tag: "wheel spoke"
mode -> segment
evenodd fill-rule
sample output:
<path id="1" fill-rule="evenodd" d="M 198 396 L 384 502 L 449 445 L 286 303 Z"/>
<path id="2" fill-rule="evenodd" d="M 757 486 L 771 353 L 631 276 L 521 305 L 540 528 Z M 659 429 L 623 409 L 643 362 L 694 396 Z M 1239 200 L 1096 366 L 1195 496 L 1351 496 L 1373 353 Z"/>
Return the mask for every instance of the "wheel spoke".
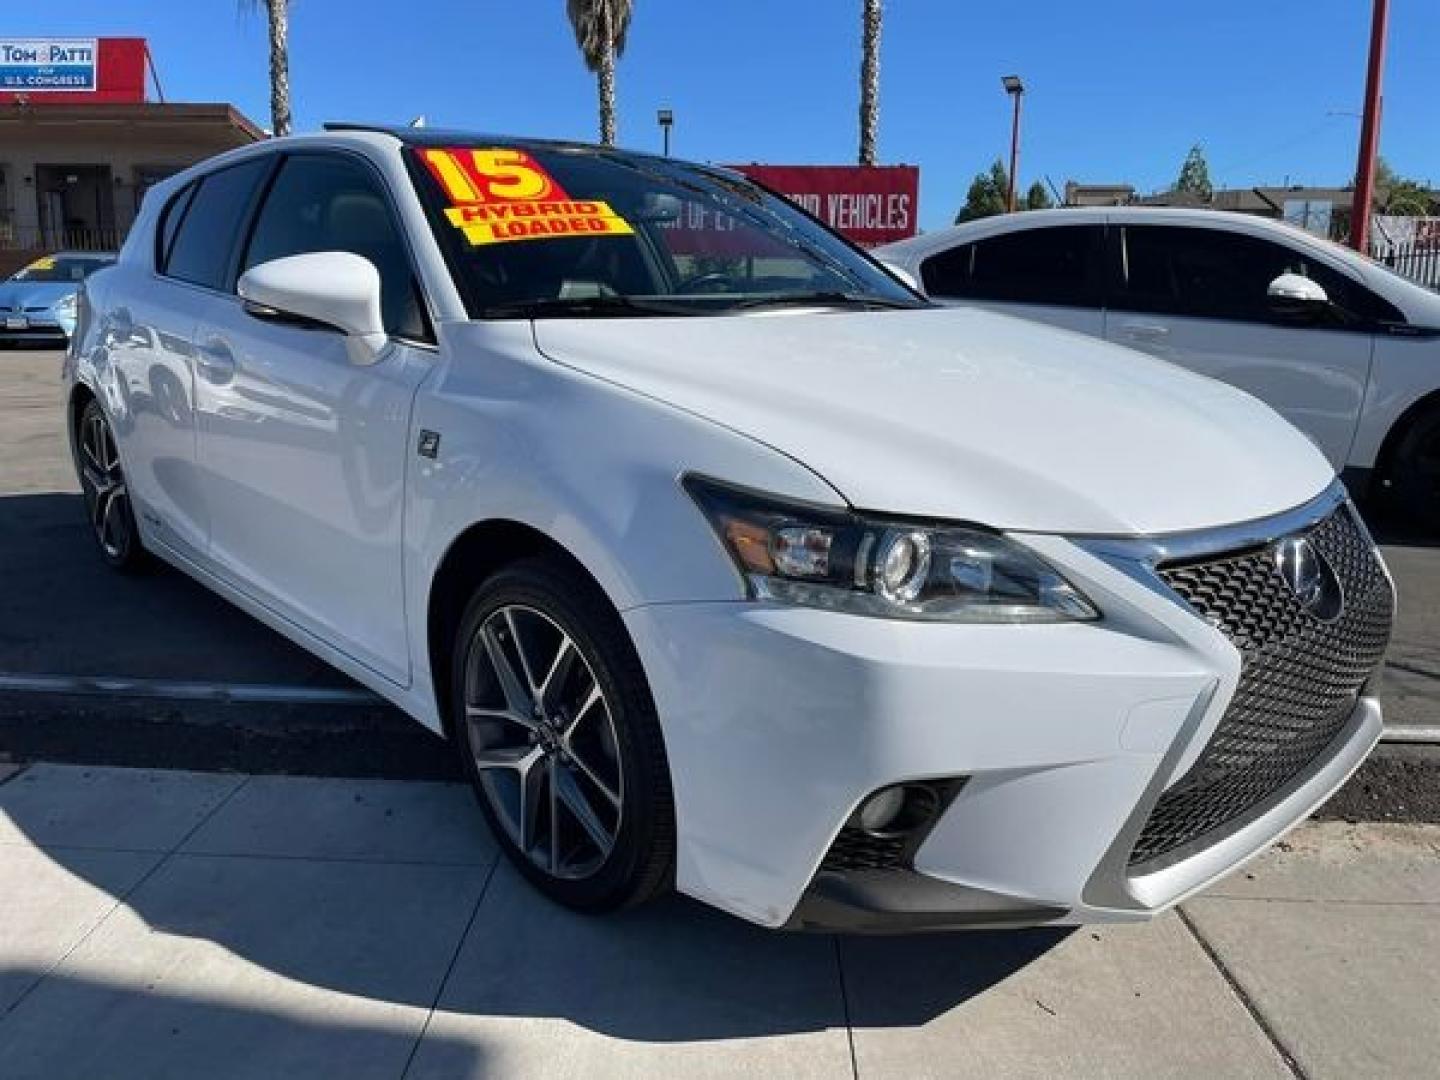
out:
<path id="1" fill-rule="evenodd" d="M 532 716 L 528 714 L 520 714 L 513 711 L 508 707 L 502 709 L 468 705 L 464 708 L 466 719 L 471 722 L 488 720 L 514 724 L 524 728 L 528 731 L 535 731 L 537 727 Z"/>
<path id="2" fill-rule="evenodd" d="M 524 775 L 543 754 L 542 748 L 526 745 L 516 746 L 478 749 L 473 752 L 473 758 L 477 767 L 482 770 L 497 769 L 508 769 Z"/>
<path id="3" fill-rule="evenodd" d="M 612 836 L 599 819 L 584 793 L 571 775 L 563 769 L 554 769 L 553 776 L 558 779 L 556 787 L 561 803 L 581 827 L 602 855 L 607 854 L 613 842 Z"/>
<path id="4" fill-rule="evenodd" d="M 530 667 L 521 638 L 517 629 L 512 608 L 505 608 L 504 613 L 507 626 L 517 654 L 530 695 L 532 701 L 538 697 L 538 687 Z"/>
<path id="5" fill-rule="evenodd" d="M 519 808 L 517 826 L 519 847 L 528 853 L 534 845 L 536 824 L 538 816 L 541 781 L 539 763 L 551 760 L 537 747 L 532 754 L 528 755 L 519 771 Z"/>
<path id="6" fill-rule="evenodd" d="M 533 697 L 527 693 L 504 650 L 502 644 L 491 625 L 487 622 L 480 632 L 486 651 L 499 683 L 508 708 L 516 717 L 529 715 L 533 702 Z M 516 645 L 519 652 L 517 639 Z"/>
<path id="7" fill-rule="evenodd" d="M 552 874 L 558 874 L 560 866 L 560 833 L 558 811 L 559 804 L 557 778 L 563 771 L 557 768 L 554 755 L 546 757 L 549 800 L 549 825 L 550 829 L 549 860 L 549 869 Z"/>
<path id="8" fill-rule="evenodd" d="M 537 696 L 544 707 L 549 708 L 553 707 L 552 696 L 558 689 L 562 688 L 573 666 L 576 651 L 570 638 L 565 635 L 548 671 L 538 687 Z"/>
<path id="9" fill-rule="evenodd" d="M 567 743 L 572 739 L 582 720 L 595 705 L 603 702 L 603 695 L 598 684 L 592 674 L 592 688 L 577 710 L 570 716 L 567 724 L 561 733 L 563 738 Z"/>
<path id="10" fill-rule="evenodd" d="M 613 790 L 607 782 L 601 779 L 597 772 L 578 754 L 573 746 L 567 744 L 567 751 L 571 761 L 613 806 L 618 808 L 621 804 L 621 797 L 619 793 Z"/>
<path id="11" fill-rule="evenodd" d="M 112 553 L 117 554 L 123 550 L 124 531 L 126 527 L 123 511 L 126 496 L 123 484 L 115 487 L 105 499 L 99 530 L 100 539 Z M 117 505 L 122 509 L 117 519 L 116 510 Z M 115 533 L 119 529 L 119 539 L 115 538 Z"/>

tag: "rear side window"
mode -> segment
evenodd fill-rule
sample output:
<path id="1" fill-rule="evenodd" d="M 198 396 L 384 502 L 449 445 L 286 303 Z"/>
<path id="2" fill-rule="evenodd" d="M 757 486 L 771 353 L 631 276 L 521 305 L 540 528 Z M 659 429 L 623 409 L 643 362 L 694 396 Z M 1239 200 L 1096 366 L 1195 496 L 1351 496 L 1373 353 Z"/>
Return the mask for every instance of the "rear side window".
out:
<path id="1" fill-rule="evenodd" d="M 197 187 L 197 183 L 191 183 L 184 188 L 169 201 L 162 212 L 157 235 L 156 266 L 163 271 L 168 261 L 178 229 Z"/>
<path id="2" fill-rule="evenodd" d="M 1335 318 L 1311 324 L 1318 327 L 1365 328 L 1376 322 L 1405 322 L 1403 314 L 1367 287 L 1303 251 L 1266 239 L 1224 230 L 1144 225 L 1125 227 L 1123 234 L 1122 280 L 1112 307 L 1125 310 L 1249 322 L 1274 322 L 1276 318 L 1268 300 L 1268 284 L 1285 272 L 1301 274 L 1320 285 L 1339 312 Z"/>
<path id="3" fill-rule="evenodd" d="M 242 271 L 274 259 L 311 252 L 346 251 L 366 258 L 380 271 L 383 317 L 389 334 L 423 341 L 430 337 L 405 243 L 378 182 L 363 164 L 345 157 L 304 153 L 286 159 L 261 208 L 242 265 Z"/>
<path id="4" fill-rule="evenodd" d="M 261 157 L 207 175 L 201 179 L 179 222 L 164 261 L 162 272 L 177 279 L 217 290 L 226 288 L 235 241 L 242 228 L 257 187 L 271 165 L 270 157 Z"/>
<path id="5" fill-rule="evenodd" d="M 1078 225 L 1028 229 L 986 238 L 932 256 L 921 265 L 921 276 L 927 292 L 938 297 L 1064 306 L 1100 307 L 1103 226 Z"/>

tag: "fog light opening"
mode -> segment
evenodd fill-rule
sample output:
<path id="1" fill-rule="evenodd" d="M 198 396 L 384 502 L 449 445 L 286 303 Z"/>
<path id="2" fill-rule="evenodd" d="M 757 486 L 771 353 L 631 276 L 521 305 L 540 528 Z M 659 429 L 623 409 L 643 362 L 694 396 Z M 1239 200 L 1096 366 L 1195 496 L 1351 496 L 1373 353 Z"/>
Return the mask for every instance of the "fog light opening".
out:
<path id="1" fill-rule="evenodd" d="M 883 788 L 867 797 L 856 811 L 848 824 L 874 837 L 883 838 L 902 836 L 930 823 L 940 806 L 940 797 L 929 784 L 902 784 Z"/>

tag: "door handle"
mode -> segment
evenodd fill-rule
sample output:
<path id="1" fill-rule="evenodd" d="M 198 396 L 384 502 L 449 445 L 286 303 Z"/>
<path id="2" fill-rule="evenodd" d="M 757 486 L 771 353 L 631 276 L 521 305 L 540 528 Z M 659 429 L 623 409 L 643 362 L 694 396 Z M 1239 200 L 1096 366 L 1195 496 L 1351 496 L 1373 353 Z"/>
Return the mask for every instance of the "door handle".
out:
<path id="1" fill-rule="evenodd" d="M 1170 329 L 1166 326 L 1152 323 L 1134 322 L 1125 322 L 1121 327 L 1126 336 L 1139 341 L 1159 341 L 1169 337 Z"/>
<path id="2" fill-rule="evenodd" d="M 234 376 L 236 364 L 232 350 L 224 339 L 212 336 L 199 344 L 196 351 L 197 368 L 204 379 L 214 384 L 222 384 L 230 382 Z"/>

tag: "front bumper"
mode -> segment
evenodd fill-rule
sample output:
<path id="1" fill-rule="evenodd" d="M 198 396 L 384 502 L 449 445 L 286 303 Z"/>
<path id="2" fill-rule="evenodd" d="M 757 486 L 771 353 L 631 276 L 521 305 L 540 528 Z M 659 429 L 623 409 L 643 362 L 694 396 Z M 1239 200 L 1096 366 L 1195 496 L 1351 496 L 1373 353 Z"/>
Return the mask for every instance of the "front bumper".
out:
<path id="1" fill-rule="evenodd" d="M 1380 709 L 1371 697 L 1358 698 L 1337 736 L 1308 768 L 1204 845 L 1162 866 L 1130 866 L 1129 853 L 1156 800 L 1184 776 L 1212 740 L 1239 683 L 1243 657 L 1226 635 L 1169 596 L 1099 555 L 1059 538 L 1026 536 L 1024 540 L 1062 569 L 1106 614 L 1098 625 L 986 626 L 892 622 L 814 610 L 735 602 L 634 608 L 624 616 L 647 670 L 665 731 L 675 792 L 678 834 L 677 884 L 681 890 L 762 925 L 875 930 L 1132 920 L 1150 917 L 1230 871 L 1302 820 L 1356 769 L 1380 734 Z M 835 872 L 824 863 L 845 824 L 865 797 L 890 784 L 937 779 L 964 783 L 901 869 Z"/>
<path id="2" fill-rule="evenodd" d="M 0 342 L 9 343 L 32 342 L 36 341 L 62 343 L 67 342 L 74 328 L 74 320 L 65 320 L 55 316 L 32 313 L 24 317 L 25 325 L 21 327 L 7 326 L 6 321 L 0 317 Z"/>

